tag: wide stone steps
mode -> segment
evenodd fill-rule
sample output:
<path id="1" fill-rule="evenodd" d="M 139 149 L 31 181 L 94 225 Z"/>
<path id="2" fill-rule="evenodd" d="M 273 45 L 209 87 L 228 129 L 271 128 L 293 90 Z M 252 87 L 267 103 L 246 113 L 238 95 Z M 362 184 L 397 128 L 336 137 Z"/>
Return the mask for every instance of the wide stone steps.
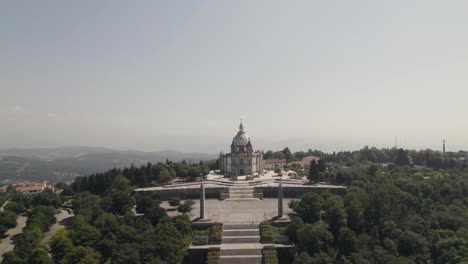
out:
<path id="1" fill-rule="evenodd" d="M 222 241 L 223 244 L 242 243 L 260 243 L 260 236 L 223 236 Z"/>
<path id="2" fill-rule="evenodd" d="M 221 256 L 220 259 L 220 263 L 223 264 L 261 264 L 262 262 L 262 255 L 239 255 L 235 256 Z"/>
<path id="3" fill-rule="evenodd" d="M 232 194 L 236 194 L 249 193 L 254 193 L 254 191 L 252 190 L 233 190 L 228 193 Z"/>
<path id="4" fill-rule="evenodd" d="M 254 194 L 252 192 L 251 194 L 245 193 L 230 193 L 229 198 L 229 199 L 244 198 L 254 198 Z"/>
<path id="5" fill-rule="evenodd" d="M 250 190 L 254 190 L 254 187 L 252 186 L 230 186 L 229 190 L 235 191 Z"/>
<path id="6" fill-rule="evenodd" d="M 259 230 L 257 229 L 238 229 L 236 230 L 224 230 L 223 232 L 223 236 L 259 236 Z"/>
<path id="7" fill-rule="evenodd" d="M 223 231 L 226 230 L 230 230 L 247 229 L 254 229 L 259 230 L 259 224 L 255 223 L 252 224 L 248 223 L 225 223 L 223 226 Z"/>
<path id="8" fill-rule="evenodd" d="M 261 255 L 262 253 L 262 249 L 260 248 L 241 248 L 237 249 L 221 249 L 221 255 L 223 256 L 227 256 L 246 255 Z"/>
<path id="9" fill-rule="evenodd" d="M 223 226 L 223 232 L 220 262 L 222 264 L 262 264 L 262 245 L 260 245 L 259 224 L 247 223 L 225 223 Z"/>

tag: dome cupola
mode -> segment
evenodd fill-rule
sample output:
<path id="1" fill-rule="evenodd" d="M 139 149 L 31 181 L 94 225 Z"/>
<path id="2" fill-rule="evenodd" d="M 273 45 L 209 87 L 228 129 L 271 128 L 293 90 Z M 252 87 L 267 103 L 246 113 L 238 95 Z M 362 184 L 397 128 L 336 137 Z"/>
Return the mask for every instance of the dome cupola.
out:
<path id="1" fill-rule="evenodd" d="M 241 152 L 248 151 L 247 144 L 248 146 L 250 142 L 250 138 L 245 134 L 243 123 L 241 122 L 239 126 L 239 130 L 235 137 L 234 136 L 233 141 L 231 147 L 231 148 L 233 152 Z"/>

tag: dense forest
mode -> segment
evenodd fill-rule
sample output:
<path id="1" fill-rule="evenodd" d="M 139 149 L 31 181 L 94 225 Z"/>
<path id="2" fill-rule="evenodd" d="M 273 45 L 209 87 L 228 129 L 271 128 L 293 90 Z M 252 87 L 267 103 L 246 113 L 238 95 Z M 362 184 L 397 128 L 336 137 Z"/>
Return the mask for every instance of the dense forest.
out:
<path id="1" fill-rule="evenodd" d="M 146 165 L 138 167 L 132 166 L 128 168 L 120 169 L 115 168 L 103 173 L 98 173 L 83 177 L 78 177 L 72 185 L 73 190 L 77 192 L 84 191 L 89 191 L 96 194 L 102 194 L 111 185 L 115 177 L 122 175 L 129 180 L 132 186 L 144 187 L 157 184 L 166 183 L 178 177 L 190 181 L 201 175 L 207 175 L 210 171 L 210 169 L 214 169 L 215 163 L 210 163 L 206 165 L 202 162 L 195 164 L 189 164 L 183 161 L 181 162 L 175 162 L 167 161 L 164 163 L 159 163 L 155 164 L 147 163 Z"/>
<path id="2" fill-rule="evenodd" d="M 388 148 L 378 149 L 374 147 L 369 148 L 367 146 L 359 150 L 353 151 L 344 151 L 329 153 L 323 152 L 319 150 L 313 150 L 309 149 L 307 152 L 301 151 L 292 153 L 287 147 L 281 151 L 276 151 L 274 152 L 270 150 L 264 153 L 264 159 L 285 159 L 289 162 L 295 161 L 299 161 L 308 156 L 315 156 L 320 157 L 330 163 L 351 165 L 354 163 L 367 161 L 375 163 L 398 163 L 397 159 L 403 151 L 409 158 L 408 164 L 412 164 L 418 166 L 425 166 L 437 169 L 446 169 L 458 167 L 457 160 L 465 157 L 465 152 L 461 151 L 457 152 L 451 152 L 443 153 L 439 151 L 435 151 L 430 149 L 422 150 L 406 150 L 394 148 Z M 463 162 L 461 165 L 466 166 Z"/>
<path id="3" fill-rule="evenodd" d="M 297 215 L 287 229 L 287 233 L 296 244 L 300 255 L 295 259 L 295 264 L 337 263 L 468 263 L 468 172 L 459 169 L 445 170 L 436 170 L 425 167 L 415 167 L 394 165 L 386 167 L 378 164 L 366 161 L 347 168 L 339 169 L 335 174 L 346 174 L 350 185 L 344 198 L 325 192 L 320 195 L 313 193 L 307 193 L 298 201 L 291 202 L 290 206 Z"/>
<path id="4" fill-rule="evenodd" d="M 113 263 L 180 263 L 187 253 L 187 248 L 191 240 L 191 227 L 188 217 L 183 215 L 172 218 L 168 217 L 165 210 L 160 207 L 157 196 L 147 196 L 135 195 L 129 181 L 124 176 L 117 176 L 105 193 L 100 196 L 86 192 L 76 193 L 70 201 L 75 215 L 70 229 L 62 229 L 53 236 L 49 244 L 49 251 L 42 242 L 44 233 L 54 222 L 55 207 L 63 203 L 58 196 L 50 192 L 46 192 L 35 195 L 32 200 L 30 196 L 18 195 L 19 199 L 17 204 L 21 203 L 22 209 L 27 208 L 28 221 L 23 233 L 18 239 L 14 250 L 5 254 L 2 263 L 15 264 L 35 263 L 48 264 L 56 263 L 65 264 L 84 263 L 88 264 Z M 131 210 L 136 204 L 136 213 L 142 214 L 142 216 L 135 215 Z M 48 258 L 50 252 L 52 259 Z"/>
<path id="5" fill-rule="evenodd" d="M 338 264 L 359 263 L 468 263 L 468 171 L 455 153 L 450 154 L 431 151 L 406 151 L 401 149 L 377 150 L 373 148 L 365 148 L 357 152 L 347 152 L 328 154 L 319 152 L 293 153 L 293 160 L 309 155 L 320 156 L 321 160 L 302 170 L 314 181 L 318 180 L 348 186 L 345 196 L 334 195 L 326 191 L 320 194 L 306 193 L 300 199 L 290 202 L 289 206 L 293 209 L 292 222 L 284 231 L 296 246 L 297 254 L 294 264 L 334 263 Z M 157 195 L 136 193 L 133 188 L 167 182 L 178 177 L 184 180 L 192 180 L 216 168 L 216 164 L 176 162 L 167 162 L 113 170 L 84 177 L 79 177 L 71 187 L 59 184 L 65 190 L 60 197 L 50 192 L 45 192 L 32 197 L 14 193 L 0 195 L 0 202 L 10 200 L 0 215 L 0 231 L 4 232 L 15 225 L 14 219 L 23 212 L 28 216 L 27 225 L 14 250 L 6 254 L 2 263 L 156 263 L 182 263 L 193 235 L 189 219 L 184 213 L 191 211 L 189 202 L 172 201 L 182 214 L 171 218 L 161 206 Z M 59 231 L 51 240 L 48 249 L 42 242 L 43 234 L 55 221 L 53 215 L 63 201 L 68 201 L 75 214 L 71 228 Z"/>

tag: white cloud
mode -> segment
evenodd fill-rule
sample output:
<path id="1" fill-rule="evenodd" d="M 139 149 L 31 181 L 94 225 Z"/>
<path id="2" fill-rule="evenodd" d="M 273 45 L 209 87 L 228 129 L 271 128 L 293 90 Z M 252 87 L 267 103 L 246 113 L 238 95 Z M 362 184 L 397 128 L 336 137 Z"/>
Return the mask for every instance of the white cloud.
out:
<path id="1" fill-rule="evenodd" d="M 17 105 L 15 106 L 14 106 L 10 108 L 10 112 L 14 114 L 29 114 L 29 112 L 22 107 Z"/>

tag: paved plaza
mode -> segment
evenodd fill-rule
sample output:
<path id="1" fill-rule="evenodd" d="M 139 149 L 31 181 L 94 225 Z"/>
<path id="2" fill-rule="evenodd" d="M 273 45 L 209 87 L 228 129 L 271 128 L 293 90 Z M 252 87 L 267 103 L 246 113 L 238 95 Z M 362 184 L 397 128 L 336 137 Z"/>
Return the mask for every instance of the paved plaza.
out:
<path id="1" fill-rule="evenodd" d="M 213 222 L 230 223 L 259 223 L 265 220 L 269 220 L 277 215 L 278 199 L 266 199 L 260 200 L 256 199 L 236 200 L 225 200 L 207 199 L 205 202 L 205 216 Z M 194 206 L 192 211 L 188 215 L 191 220 L 198 218 L 200 210 L 199 204 L 199 200 L 194 200 L 196 204 Z M 284 213 L 287 214 L 293 212 L 288 206 L 288 202 L 294 199 L 284 199 L 283 202 Z M 167 202 L 163 202 L 161 206 L 167 209 L 173 208 Z M 168 215 L 174 216 L 179 213 L 175 210 L 170 210 Z"/>

